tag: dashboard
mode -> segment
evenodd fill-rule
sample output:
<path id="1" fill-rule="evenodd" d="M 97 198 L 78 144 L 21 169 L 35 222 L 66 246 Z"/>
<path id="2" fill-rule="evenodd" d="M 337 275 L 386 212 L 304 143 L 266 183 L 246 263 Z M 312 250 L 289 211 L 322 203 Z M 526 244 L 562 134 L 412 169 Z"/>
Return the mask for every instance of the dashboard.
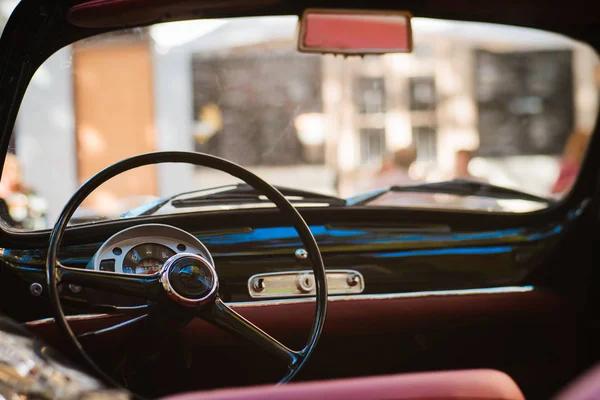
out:
<path id="1" fill-rule="evenodd" d="M 342 353 L 357 340 L 357 335 L 392 330 L 395 345 L 404 346 L 390 326 L 406 327 L 412 325 L 431 327 L 431 321 L 446 321 L 483 312 L 485 320 L 493 320 L 495 306 L 484 299 L 479 306 L 475 295 L 498 293 L 520 294 L 534 289 L 523 285 L 523 277 L 539 265 L 545 249 L 561 236 L 563 225 L 547 224 L 532 227 L 496 229 L 458 229 L 453 226 L 390 222 L 332 220 L 327 218 L 309 220 L 311 230 L 319 245 L 327 272 L 329 291 L 329 328 L 335 343 L 331 354 Z M 193 218 L 173 217 L 164 224 L 148 223 L 130 227 L 131 221 L 74 229 L 71 240 L 64 245 L 59 254 L 59 261 L 70 268 L 87 268 L 95 271 L 145 275 L 155 273 L 172 256 L 181 253 L 195 253 L 213 262 L 219 279 L 219 298 L 270 333 L 294 343 L 296 332 L 304 332 L 304 326 L 309 326 L 314 311 L 313 282 L 310 275 L 311 263 L 303 254 L 303 245 L 294 227 L 281 220 L 253 219 L 253 212 L 238 218 L 220 218 L 216 225 L 210 223 L 211 214 Z M 0 297 L 8 312 L 26 321 L 42 321 L 52 315 L 45 297 L 45 288 L 34 294 L 32 286 L 43 287 L 45 278 L 44 249 L 29 242 L 29 248 L 5 248 L 0 251 L 0 266 L 4 278 L 0 283 Z M 110 306 L 133 310 L 145 308 L 145 301 L 119 293 L 101 291 L 82 283 L 81 287 L 63 286 L 61 298 L 65 311 L 73 315 L 73 321 L 106 312 Z M 186 331 L 203 359 L 209 343 L 230 343 L 206 324 L 190 325 Z M 506 301 L 519 303 L 514 310 L 526 310 L 520 297 L 497 297 L 501 315 L 506 315 Z M 462 330 L 457 337 L 458 349 L 473 345 L 471 332 Z M 388 342 L 372 341 L 375 347 L 367 348 L 369 354 L 379 354 Z M 435 308 L 425 312 L 418 304 L 438 304 L 442 312 Z M 113 336 L 107 336 L 105 348 L 114 349 Z M 500 329 L 490 329 L 492 337 L 487 341 L 496 340 Z M 369 367 L 370 374 L 376 361 L 358 363 Z M 422 316 L 436 316 L 422 325 Z M 327 356 L 323 359 L 339 362 L 339 358 Z M 368 359 L 367 353 L 357 355 L 361 360 Z M 399 311 L 396 305 L 405 304 L 405 311 Z M 417 301 L 422 296 L 430 296 L 431 300 Z M 467 314 L 456 313 L 457 309 L 468 310 Z M 133 323 L 127 332 L 137 332 Z M 223 347 L 216 346 L 215 351 L 224 353 Z M 221 367 L 233 369 L 229 361 Z M 343 365 L 357 365 L 344 359 Z M 255 369 L 256 360 L 248 353 Z M 86 304 L 104 306 L 94 309 Z M 97 340 L 95 335 L 84 340 Z M 411 315 L 419 320 L 411 323 Z M 465 302 L 459 307 L 456 301 Z M 507 345 L 501 349 L 513 349 Z"/>
<path id="2" fill-rule="evenodd" d="M 144 224 L 125 229 L 115 234 L 105 242 L 87 264 L 86 268 L 92 270 L 127 274 L 148 275 L 157 273 L 168 259 L 178 253 L 188 253 L 200 255 L 212 263 L 214 262 L 209 251 L 197 238 L 183 230 L 169 225 L 157 224 Z"/>
<path id="3" fill-rule="evenodd" d="M 461 219 L 433 223 L 412 214 L 404 220 L 392 220 L 389 213 L 372 212 L 361 218 L 349 212 L 305 210 L 306 219 L 322 253 L 329 283 L 328 338 L 324 348 L 332 350 L 318 362 L 328 371 L 338 371 L 346 366 L 365 365 L 365 373 L 386 372 L 388 365 L 398 366 L 397 357 L 384 364 L 369 358 L 374 353 L 380 361 L 382 352 L 390 343 L 405 351 L 407 340 L 414 340 L 404 330 L 413 329 L 432 343 L 448 343 L 449 349 L 473 355 L 489 354 L 489 349 L 473 350 L 472 343 L 491 343 L 504 334 L 498 358 L 540 347 L 540 359 L 548 352 L 535 329 L 532 339 L 523 341 L 523 334 L 531 324 L 546 326 L 533 318 L 556 313 L 534 311 L 517 320 L 526 324 L 513 339 L 505 340 L 514 330 L 506 330 L 506 317 L 528 312 L 527 300 L 520 295 L 528 291 L 537 296 L 524 278 L 545 261 L 545 255 L 565 230 L 563 221 L 519 226 L 467 223 Z M 148 224 L 125 220 L 70 229 L 59 253 L 60 263 L 73 268 L 115 269 L 115 273 L 152 273 L 171 253 L 192 252 L 212 259 L 219 279 L 219 298 L 271 334 L 289 343 L 300 340 L 314 313 L 310 261 L 302 256 L 302 242 L 293 226 L 274 211 L 241 212 L 229 211 L 225 215 L 217 213 L 147 219 Z M 43 321 L 52 315 L 44 286 L 47 236 L 32 240 L 0 249 L 0 301 L 8 315 L 21 321 Z M 86 315 L 105 314 L 108 307 L 92 308 L 86 304 L 138 309 L 141 299 L 87 287 L 62 286 L 61 301 L 75 323 L 87 324 Z M 220 343 L 208 357 L 214 359 L 227 352 L 222 345 L 232 343 L 227 335 L 217 335 L 210 325 L 200 323 L 186 328 L 199 360 L 206 359 L 206 352 L 215 342 Z M 482 318 L 466 325 L 481 327 L 480 321 L 494 321 L 497 314 L 500 325 L 490 325 L 489 338 L 481 342 L 482 330 L 469 328 L 454 332 L 456 340 L 448 339 L 447 333 L 437 331 L 437 326 L 456 320 L 456 326 L 464 326 L 464 318 Z M 246 380 L 248 370 L 265 371 L 269 368 L 256 368 L 255 352 L 248 352 L 249 367 L 239 369 Z M 346 351 L 361 338 L 374 345 L 359 353 Z M 237 363 L 226 357 L 220 369 L 225 368 L 235 376 Z M 367 339 L 382 331 L 390 332 L 391 342 Z M 106 345 L 97 349 L 114 349 L 113 336 L 107 336 Z M 421 352 L 414 352 L 416 356 L 407 358 L 407 365 L 420 359 Z M 338 354 L 349 354 L 348 359 L 339 360 Z M 183 379 L 177 382 L 180 391 L 185 385 Z M 532 304 L 545 304 L 534 296 Z M 188 379 L 190 371 L 177 375 Z M 346 292 L 335 292 L 336 284 Z M 135 333 L 133 323 L 127 332 Z M 509 294 L 495 297 L 491 293 Z M 109 319 L 119 324 L 121 319 Z"/>
<path id="4" fill-rule="evenodd" d="M 479 225 L 467 226 L 462 222 L 460 231 L 452 224 L 417 223 L 414 217 L 405 221 L 382 221 L 376 211 L 362 219 L 351 213 L 331 211 L 326 215 L 312 210 L 306 210 L 309 226 L 320 248 L 327 272 L 330 300 L 362 299 L 383 296 L 455 291 L 522 285 L 523 279 L 543 261 L 544 249 L 550 248 L 564 230 L 561 223 L 547 223 L 517 228 L 491 229 Z M 275 217 L 280 213 L 271 211 L 241 212 L 229 211 L 225 220 L 218 212 L 193 216 L 169 216 L 138 225 L 133 221 L 120 221 L 99 227 L 95 225 L 73 229 L 67 243 L 60 249 L 59 260 L 66 266 L 108 272 L 145 275 L 155 273 L 173 254 L 190 253 L 201 255 L 213 264 L 219 277 L 219 295 L 226 303 L 271 303 L 310 301 L 313 295 L 312 266 L 309 260 L 302 257 L 303 245 L 294 227 Z M 0 293 L 6 304 L 26 304 L 30 314 L 21 317 L 32 320 L 51 316 L 45 296 L 45 266 L 47 237 L 40 236 L 40 241 L 29 241 L 19 247 L 0 248 L 0 272 L 4 273 Z M 94 301 L 99 304 L 137 305 L 139 300 L 97 291 L 91 288 L 69 285 L 63 289 L 63 295 L 75 301 Z"/>

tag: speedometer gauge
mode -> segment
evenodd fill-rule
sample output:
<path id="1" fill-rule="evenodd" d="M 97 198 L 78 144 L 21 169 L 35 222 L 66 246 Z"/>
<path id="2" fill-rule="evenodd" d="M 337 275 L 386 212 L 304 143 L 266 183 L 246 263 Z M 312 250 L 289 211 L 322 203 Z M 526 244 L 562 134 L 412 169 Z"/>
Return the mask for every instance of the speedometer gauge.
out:
<path id="1" fill-rule="evenodd" d="M 136 274 L 151 274 L 159 272 L 166 260 L 175 254 L 175 252 L 169 248 L 163 245 L 152 243 L 146 243 L 134 247 L 127 253 L 123 261 L 123 273 Z"/>

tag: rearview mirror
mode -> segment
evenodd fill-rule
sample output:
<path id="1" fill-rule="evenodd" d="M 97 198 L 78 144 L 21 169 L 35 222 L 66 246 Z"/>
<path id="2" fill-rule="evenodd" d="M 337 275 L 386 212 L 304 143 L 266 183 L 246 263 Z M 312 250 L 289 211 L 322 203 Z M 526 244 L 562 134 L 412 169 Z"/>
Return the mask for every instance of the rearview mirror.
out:
<path id="1" fill-rule="evenodd" d="M 318 9 L 306 9 L 299 21 L 298 38 L 298 48 L 299 52 L 340 54 L 351 55 L 361 55 L 395 53 L 408 53 L 412 51 L 411 14 L 406 12 L 392 11 L 352 10 Z"/>

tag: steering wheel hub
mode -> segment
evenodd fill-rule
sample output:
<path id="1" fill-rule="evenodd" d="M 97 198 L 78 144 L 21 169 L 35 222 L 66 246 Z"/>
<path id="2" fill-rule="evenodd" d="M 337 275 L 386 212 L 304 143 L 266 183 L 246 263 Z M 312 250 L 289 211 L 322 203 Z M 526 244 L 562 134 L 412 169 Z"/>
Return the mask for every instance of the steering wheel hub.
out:
<path id="1" fill-rule="evenodd" d="M 170 298 L 180 304 L 186 306 L 195 307 L 206 303 L 214 299 L 216 295 L 218 287 L 218 278 L 214 266 L 202 256 L 188 253 L 180 253 L 169 258 L 165 263 L 160 272 L 160 281 L 165 291 Z"/>

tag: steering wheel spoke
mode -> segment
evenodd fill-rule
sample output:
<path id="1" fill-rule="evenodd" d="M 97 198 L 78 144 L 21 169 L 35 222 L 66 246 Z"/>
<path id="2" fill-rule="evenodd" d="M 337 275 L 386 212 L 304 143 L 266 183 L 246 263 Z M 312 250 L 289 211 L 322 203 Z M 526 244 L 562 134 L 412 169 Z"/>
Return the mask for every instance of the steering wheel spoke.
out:
<path id="1" fill-rule="evenodd" d="M 92 338 L 96 338 L 100 336 L 115 332 L 115 331 L 127 328 L 137 324 L 147 318 L 149 314 L 143 314 L 138 316 L 111 326 L 94 331 L 91 331 L 76 335 L 79 340 L 84 339 Z"/>
<path id="2" fill-rule="evenodd" d="M 221 300 L 221 299 L 217 298 L 209 307 L 201 308 L 199 312 L 199 317 L 214 325 L 227 331 L 250 341 L 272 354 L 286 362 L 287 366 L 292 366 L 296 364 L 304 358 L 304 354 L 290 349 L 268 334 L 229 307 Z"/>
<path id="3" fill-rule="evenodd" d="M 75 313 L 100 314 L 119 315 L 132 315 L 134 316 L 150 312 L 152 304 L 150 303 L 143 304 L 132 306 L 120 306 L 108 304 L 94 304 L 93 302 L 83 299 L 76 299 L 61 296 L 61 301 L 65 307 L 75 311 Z"/>
<path id="4" fill-rule="evenodd" d="M 124 274 L 67 267 L 58 263 L 56 266 L 56 274 L 58 282 L 63 283 L 71 283 L 83 286 L 124 295 L 129 295 L 143 298 L 149 300 L 157 300 L 161 292 L 158 274 L 150 275 L 144 275 Z"/>
<path id="5" fill-rule="evenodd" d="M 150 312 L 151 307 L 149 304 L 145 304 L 136 306 L 118 306 L 107 304 L 99 304 L 90 306 L 89 311 L 92 312 L 102 313 L 109 314 L 123 314 L 125 315 L 146 313 Z"/>

